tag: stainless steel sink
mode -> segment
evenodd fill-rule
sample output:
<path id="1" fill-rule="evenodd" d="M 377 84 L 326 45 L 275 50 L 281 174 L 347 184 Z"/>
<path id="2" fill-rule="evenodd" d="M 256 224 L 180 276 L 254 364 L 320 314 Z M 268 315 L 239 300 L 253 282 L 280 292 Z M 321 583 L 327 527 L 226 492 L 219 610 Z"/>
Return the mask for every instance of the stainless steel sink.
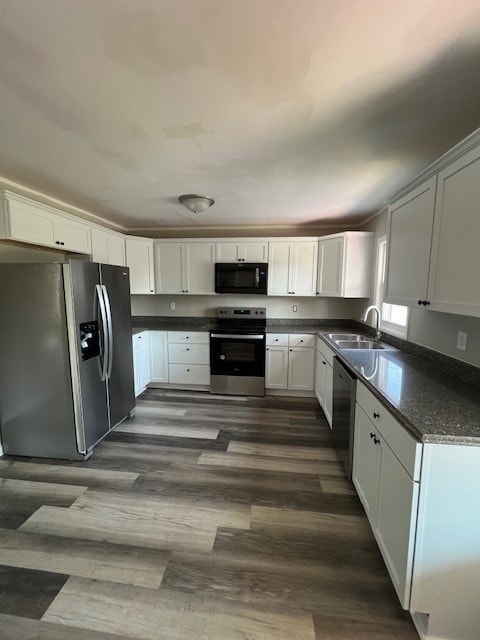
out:
<path id="1" fill-rule="evenodd" d="M 339 349 L 351 349 L 372 350 L 385 349 L 386 347 L 374 341 L 366 340 L 335 340 L 335 343 L 338 345 Z"/>
<path id="2" fill-rule="evenodd" d="M 335 341 L 339 340 L 346 341 L 363 341 L 368 340 L 368 337 L 360 334 L 342 334 L 338 333 L 340 334 L 328 334 L 329 339 Z"/>

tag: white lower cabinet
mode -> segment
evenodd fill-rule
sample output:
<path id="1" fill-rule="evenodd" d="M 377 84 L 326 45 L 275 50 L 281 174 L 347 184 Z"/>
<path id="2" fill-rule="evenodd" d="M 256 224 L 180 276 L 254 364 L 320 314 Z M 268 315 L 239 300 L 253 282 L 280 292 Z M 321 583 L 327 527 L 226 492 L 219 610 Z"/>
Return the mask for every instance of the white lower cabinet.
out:
<path id="1" fill-rule="evenodd" d="M 314 386 L 315 394 L 319 403 L 322 408 L 328 423 L 331 428 L 332 424 L 333 400 L 333 353 L 325 343 L 318 337 L 316 337 L 315 362 L 315 377 Z"/>
<path id="2" fill-rule="evenodd" d="M 315 351 L 313 347 L 314 341 L 314 336 L 310 334 L 267 334 L 266 345 L 266 364 L 265 385 L 266 389 L 279 389 L 297 391 L 313 391 Z M 297 346 L 302 343 L 307 346 Z"/>
<path id="3" fill-rule="evenodd" d="M 199 385 L 206 386 L 210 385 L 209 342 L 209 332 L 187 332 L 173 331 L 168 333 L 168 367 L 169 377 L 168 381 L 172 384 L 183 385 L 191 385 L 195 386 Z"/>
<path id="4" fill-rule="evenodd" d="M 266 360 L 265 387 L 269 389 L 287 389 L 288 383 L 288 347 L 276 346 L 266 346 Z"/>
<path id="5" fill-rule="evenodd" d="M 150 360 L 150 370 L 151 382 L 164 383 L 168 382 L 168 358 L 167 335 L 167 331 L 153 330 L 149 330 Z"/>
<path id="6" fill-rule="evenodd" d="M 142 393 L 150 382 L 149 342 L 148 332 L 145 331 L 132 336 L 132 337 L 134 372 L 134 377 L 135 395 L 136 397 Z"/>
<path id="7" fill-rule="evenodd" d="M 402 607 L 409 610 L 422 640 L 478 640 L 480 636 L 479 597 L 479 531 L 477 515 L 480 511 L 480 447 L 466 444 L 419 443 L 408 432 L 364 385 L 358 381 L 354 443 L 353 481 L 365 510 Z"/>
<path id="8" fill-rule="evenodd" d="M 314 363 L 315 352 L 313 348 L 294 347 L 289 349 L 288 376 L 288 389 L 299 391 L 313 391 Z"/>

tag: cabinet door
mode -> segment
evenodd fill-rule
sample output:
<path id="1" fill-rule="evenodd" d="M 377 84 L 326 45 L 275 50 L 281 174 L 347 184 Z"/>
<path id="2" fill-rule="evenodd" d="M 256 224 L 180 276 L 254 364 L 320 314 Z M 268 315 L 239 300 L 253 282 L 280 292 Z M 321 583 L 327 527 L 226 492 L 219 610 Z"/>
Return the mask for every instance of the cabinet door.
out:
<path id="1" fill-rule="evenodd" d="M 317 241 L 301 241 L 292 243 L 290 253 L 289 276 L 289 290 L 290 294 L 298 296 L 314 296 L 316 292 L 317 268 L 317 259 L 318 245 Z"/>
<path id="2" fill-rule="evenodd" d="M 288 356 L 289 352 L 287 347 L 278 347 L 270 346 L 266 348 L 266 363 L 265 388 L 282 389 L 287 389 L 288 379 Z"/>
<path id="3" fill-rule="evenodd" d="M 478 292 L 478 275 L 480 271 L 480 253 L 479 249 L 480 225 L 480 146 L 465 155 L 438 174 L 437 195 L 435 211 L 431 266 L 428 299 L 432 310 L 442 311 L 461 315 L 480 316 L 480 298 Z"/>
<path id="4" fill-rule="evenodd" d="M 238 252 L 239 245 L 235 242 L 216 242 L 216 262 L 235 262 L 239 261 L 241 257 Z"/>
<path id="5" fill-rule="evenodd" d="M 168 382 L 168 361 L 167 338 L 167 332 L 152 330 L 148 332 L 149 338 L 150 373 L 150 382 Z"/>
<path id="6" fill-rule="evenodd" d="M 166 243 L 155 243 L 155 259 L 156 293 L 170 293 L 177 294 L 186 292 L 187 287 L 184 276 L 184 243 L 170 242 Z"/>
<path id="7" fill-rule="evenodd" d="M 46 246 L 51 246 L 55 247 L 54 228 L 54 219 L 53 215 L 41 209 L 35 207 L 27 203 L 8 200 L 9 216 L 9 237 L 14 240 Z"/>
<path id="8" fill-rule="evenodd" d="M 131 294 L 147 294 L 154 293 L 153 253 L 153 242 L 141 239 L 135 239 L 130 237 L 126 239 L 126 259 L 130 272 L 130 286 Z"/>
<path id="9" fill-rule="evenodd" d="M 377 540 L 398 596 L 404 609 L 409 608 L 411 579 L 413 567 L 413 556 L 415 536 L 419 483 L 413 481 L 391 450 L 386 442 L 379 436 L 380 440 L 381 456 L 376 534 Z"/>
<path id="10" fill-rule="evenodd" d="M 376 433 L 375 428 L 361 408 L 356 404 L 354 443 L 353 472 L 353 481 L 370 523 L 374 530 L 377 524 L 378 499 L 379 495 L 379 467 L 381 456 L 381 450 L 379 445 L 375 444 L 373 437 L 370 435 Z"/>
<path id="11" fill-rule="evenodd" d="M 278 242 L 274 241 L 269 243 L 268 295 L 288 295 L 289 289 L 289 260 L 291 243 L 287 242 Z"/>
<path id="12" fill-rule="evenodd" d="M 247 262 L 268 262 L 268 242 L 247 242 L 243 243 L 242 250 L 243 255 L 239 255 Z"/>
<path id="13" fill-rule="evenodd" d="M 125 238 L 112 234 L 107 234 L 108 263 L 109 264 L 119 266 L 126 266 L 125 245 Z"/>
<path id="14" fill-rule="evenodd" d="M 92 261 L 100 263 L 108 264 L 108 234 L 105 232 L 95 228 L 91 228 L 91 235 Z"/>
<path id="15" fill-rule="evenodd" d="M 418 306 L 418 301 L 427 299 L 427 291 L 435 200 L 436 178 L 435 176 L 389 207 L 389 224 L 386 279 L 385 292 L 385 302 L 408 306 Z"/>
<path id="16" fill-rule="evenodd" d="M 62 249 L 68 251 L 87 254 L 91 253 L 91 229 L 88 225 L 71 221 L 68 219 L 58 218 L 55 222 L 55 243 L 60 242 Z"/>
<path id="17" fill-rule="evenodd" d="M 333 402 L 333 368 L 327 361 L 325 368 L 326 369 L 325 376 L 325 391 L 323 409 L 325 415 L 330 428 L 332 428 Z"/>
<path id="18" fill-rule="evenodd" d="M 185 291 L 191 294 L 197 294 L 212 295 L 215 293 L 214 286 L 214 267 L 215 245 L 212 243 L 188 243 L 184 245 L 184 251 Z"/>
<path id="19" fill-rule="evenodd" d="M 135 398 L 142 392 L 142 388 L 140 382 L 140 375 L 139 368 L 140 370 L 139 359 L 139 353 L 138 344 L 135 335 L 133 338 L 133 358 L 134 380 L 134 384 Z"/>
<path id="20" fill-rule="evenodd" d="M 326 367 L 328 366 L 322 354 L 319 350 L 316 350 L 315 355 L 315 394 L 320 405 L 323 406 L 325 401 L 326 371 Z"/>
<path id="21" fill-rule="evenodd" d="M 319 241 L 318 272 L 317 293 L 324 296 L 339 297 L 343 296 L 343 273 L 345 242 L 345 238 L 341 237 Z"/>
<path id="22" fill-rule="evenodd" d="M 288 389 L 292 390 L 313 391 L 314 369 L 315 349 L 311 348 L 289 348 L 289 354 L 288 377 Z"/>
<path id="23" fill-rule="evenodd" d="M 150 368 L 149 357 L 148 338 L 148 334 L 146 332 L 136 335 L 138 342 L 139 385 L 140 385 L 143 391 L 150 381 Z"/>

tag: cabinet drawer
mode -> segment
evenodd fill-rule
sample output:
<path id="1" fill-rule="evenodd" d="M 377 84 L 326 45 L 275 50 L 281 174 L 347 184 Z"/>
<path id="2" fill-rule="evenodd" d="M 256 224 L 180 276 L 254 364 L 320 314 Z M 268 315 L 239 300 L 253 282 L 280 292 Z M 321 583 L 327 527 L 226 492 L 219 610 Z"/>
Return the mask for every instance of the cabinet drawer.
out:
<path id="1" fill-rule="evenodd" d="M 334 354 L 333 350 L 329 348 L 326 344 L 321 338 L 317 336 L 315 340 L 316 347 L 318 351 L 322 354 L 323 358 L 333 367 Z"/>
<path id="2" fill-rule="evenodd" d="M 315 334 L 289 334 L 289 347 L 315 347 Z"/>
<path id="3" fill-rule="evenodd" d="M 209 344 L 209 332 L 192 331 L 188 332 L 174 331 L 168 331 L 168 343 L 184 343 Z"/>
<path id="4" fill-rule="evenodd" d="M 356 399 L 358 404 L 364 411 L 378 431 L 380 435 L 384 438 L 395 455 L 413 480 L 419 480 L 420 474 L 422 444 L 413 438 L 406 430 L 366 387 L 357 381 Z"/>
<path id="5" fill-rule="evenodd" d="M 202 364 L 169 364 L 169 382 L 179 384 L 206 385 L 210 385 L 210 366 Z"/>
<path id="6" fill-rule="evenodd" d="M 171 343 L 168 345 L 169 359 L 169 363 L 177 363 L 179 364 L 184 363 L 209 365 L 209 345 L 190 343 L 192 344 L 175 343 Z"/>
<path id="7" fill-rule="evenodd" d="M 288 346 L 289 334 L 273 333 L 266 333 L 266 346 Z"/>

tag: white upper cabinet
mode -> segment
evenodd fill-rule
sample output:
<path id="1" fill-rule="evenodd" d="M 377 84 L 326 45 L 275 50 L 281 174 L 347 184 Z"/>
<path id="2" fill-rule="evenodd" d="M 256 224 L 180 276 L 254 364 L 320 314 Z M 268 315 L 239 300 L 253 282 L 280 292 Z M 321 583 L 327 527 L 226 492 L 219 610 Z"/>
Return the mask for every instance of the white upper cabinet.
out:
<path id="1" fill-rule="evenodd" d="M 225 241 L 216 243 L 216 262 L 268 262 L 268 241 Z"/>
<path id="2" fill-rule="evenodd" d="M 410 306 L 417 306 L 419 302 L 426 301 L 427 293 L 433 221 L 435 204 L 436 177 L 433 177 L 393 204 L 389 208 L 389 221 L 387 267 L 385 301 L 389 303 Z"/>
<path id="3" fill-rule="evenodd" d="M 318 245 L 316 240 L 301 240 L 288 242 L 282 241 L 273 241 L 269 243 L 269 259 L 268 294 L 282 296 L 286 295 L 305 296 L 314 296 L 316 292 L 317 257 Z"/>
<path id="4" fill-rule="evenodd" d="M 166 242 L 155 242 L 156 288 L 156 293 L 189 294 L 209 295 L 214 294 L 214 274 L 215 244 L 211 242 Z"/>
<path id="5" fill-rule="evenodd" d="M 3 198 L 3 214 L 0 223 L 0 237 L 38 245 L 51 247 L 72 252 L 89 254 L 91 251 L 90 226 L 80 220 L 47 206 L 10 193 L 6 191 Z"/>
<path id="6" fill-rule="evenodd" d="M 388 269 L 386 283 L 386 302 L 411 306 L 421 305 L 431 310 L 480 317 L 480 299 L 478 295 L 478 274 L 480 270 L 480 253 L 477 248 L 480 234 L 480 145 L 451 162 L 434 177 L 413 190 L 389 208 L 389 220 Z"/>
<path id="7" fill-rule="evenodd" d="M 373 250 L 373 233 L 367 232 L 346 232 L 324 237 L 319 240 L 318 247 L 318 259 L 317 294 L 326 297 L 335 297 L 356 298 L 369 297 L 371 293 Z"/>
<path id="8" fill-rule="evenodd" d="M 154 281 L 153 242 L 152 240 L 145 238 L 132 237 L 126 237 L 126 261 L 130 271 L 130 289 L 132 294 L 151 294 L 155 292 Z"/>
<path id="9" fill-rule="evenodd" d="M 92 260 L 95 262 L 120 266 L 125 266 L 126 261 L 125 256 L 125 237 L 96 227 L 91 229 L 92 255 Z"/>
<path id="10" fill-rule="evenodd" d="M 55 222 L 55 244 L 59 246 L 64 250 L 79 253 L 83 253 L 87 254 L 91 253 L 91 229 L 89 225 L 67 218 L 58 218 Z"/>
<path id="11" fill-rule="evenodd" d="M 472 316 L 480 316 L 480 300 L 478 284 L 480 269 L 480 253 L 479 249 L 480 231 L 480 145 L 458 159 L 438 174 L 430 272 L 427 301 L 432 310 Z"/>

